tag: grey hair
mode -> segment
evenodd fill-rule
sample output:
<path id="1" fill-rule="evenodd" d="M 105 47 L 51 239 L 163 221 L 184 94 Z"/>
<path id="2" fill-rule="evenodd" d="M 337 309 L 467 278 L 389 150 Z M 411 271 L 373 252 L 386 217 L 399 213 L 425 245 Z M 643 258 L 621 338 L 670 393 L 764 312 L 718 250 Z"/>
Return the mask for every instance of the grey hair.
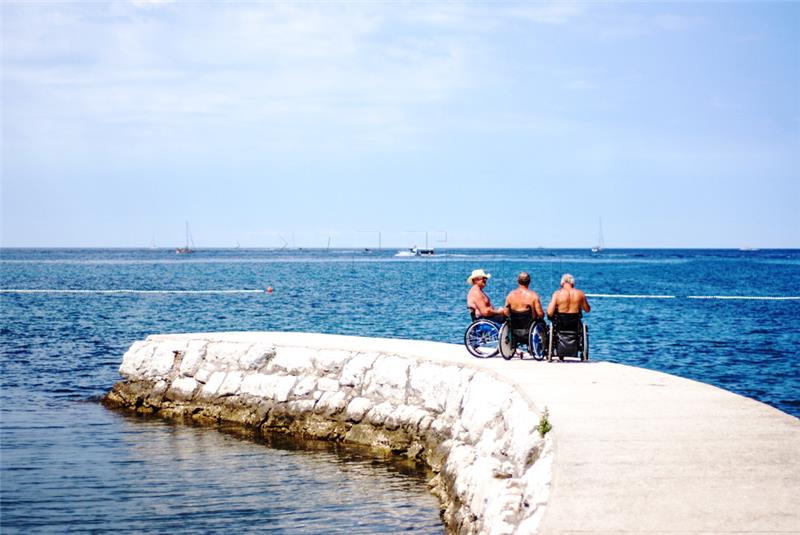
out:
<path id="1" fill-rule="evenodd" d="M 562 285 L 566 283 L 573 285 L 575 284 L 574 278 L 571 274 L 567 273 L 566 273 L 562 276 L 561 281 Z"/>

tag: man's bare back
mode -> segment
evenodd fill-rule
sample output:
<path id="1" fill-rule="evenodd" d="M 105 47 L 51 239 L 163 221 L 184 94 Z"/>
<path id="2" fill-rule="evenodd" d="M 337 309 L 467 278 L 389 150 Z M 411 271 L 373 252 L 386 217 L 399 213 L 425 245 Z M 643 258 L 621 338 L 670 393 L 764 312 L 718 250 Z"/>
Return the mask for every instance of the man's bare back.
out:
<path id="1" fill-rule="evenodd" d="M 510 310 L 519 313 L 526 312 L 530 312 L 535 319 L 542 318 L 544 315 L 540 299 L 537 293 L 529 289 L 530 277 L 526 272 L 522 272 L 518 277 L 518 282 L 519 286 L 508 294 L 505 304 Z"/>
<path id="2" fill-rule="evenodd" d="M 574 280 L 571 276 L 565 275 L 562 279 L 562 287 L 554 292 L 549 303 L 547 313 L 550 318 L 554 313 L 571 314 L 575 314 L 583 311 L 588 313 L 591 309 L 584 292 L 574 288 Z"/>

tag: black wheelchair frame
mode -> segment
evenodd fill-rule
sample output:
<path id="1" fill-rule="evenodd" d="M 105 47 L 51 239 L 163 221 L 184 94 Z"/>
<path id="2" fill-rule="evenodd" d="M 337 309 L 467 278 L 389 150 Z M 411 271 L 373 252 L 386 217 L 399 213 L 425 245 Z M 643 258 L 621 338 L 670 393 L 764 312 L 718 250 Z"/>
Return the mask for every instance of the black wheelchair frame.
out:
<path id="1" fill-rule="evenodd" d="M 589 360 L 589 331 L 588 327 L 584 321 L 580 318 L 580 327 L 577 329 L 567 329 L 557 327 L 558 321 L 553 317 L 549 326 L 548 335 L 548 347 L 547 351 L 548 361 L 552 362 L 556 357 L 562 361 L 567 357 L 576 357 L 585 362 Z M 575 340 L 574 346 L 574 352 L 570 351 L 571 354 L 559 354 L 558 350 L 559 344 L 559 336 L 563 334 L 572 334 Z"/>
<path id="2" fill-rule="evenodd" d="M 541 361 L 546 358 L 550 363 L 556 358 L 562 361 L 567 357 L 577 357 L 581 361 L 589 361 L 589 329 L 581 318 L 579 330 L 557 329 L 556 325 L 557 321 L 553 321 L 548 325 L 543 318 L 535 320 L 527 330 L 527 335 L 523 337 L 512 331 L 509 321 L 499 322 L 486 318 L 477 318 L 473 316 L 473 320 L 466 329 L 464 336 L 464 344 L 470 354 L 477 358 L 491 358 L 500 354 L 505 360 L 510 360 L 515 356 L 525 359 L 525 352 L 517 351 L 521 345 L 527 345 L 527 352 L 535 360 Z M 574 334 L 576 341 L 574 354 L 558 354 L 559 335 L 563 334 Z"/>

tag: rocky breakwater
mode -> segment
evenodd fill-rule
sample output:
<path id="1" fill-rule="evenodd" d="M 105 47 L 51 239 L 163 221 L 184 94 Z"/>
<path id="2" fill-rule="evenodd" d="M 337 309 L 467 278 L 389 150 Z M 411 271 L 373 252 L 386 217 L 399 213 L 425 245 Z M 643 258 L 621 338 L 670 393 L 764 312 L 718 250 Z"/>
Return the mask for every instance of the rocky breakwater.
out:
<path id="1" fill-rule="evenodd" d="M 303 437 L 370 445 L 423 462 L 432 468 L 431 489 L 441 500 L 445 525 L 451 533 L 535 533 L 542 517 L 549 493 L 553 451 L 551 435 L 540 436 L 536 429 L 541 416 L 524 393 L 468 357 L 462 347 L 435 343 L 295 333 L 225 333 L 219 334 L 151 336 L 133 344 L 124 356 L 120 371 L 122 378 L 105 397 L 105 405 L 173 418 L 189 418 L 197 421 L 238 423 L 265 432 L 284 432 Z"/>

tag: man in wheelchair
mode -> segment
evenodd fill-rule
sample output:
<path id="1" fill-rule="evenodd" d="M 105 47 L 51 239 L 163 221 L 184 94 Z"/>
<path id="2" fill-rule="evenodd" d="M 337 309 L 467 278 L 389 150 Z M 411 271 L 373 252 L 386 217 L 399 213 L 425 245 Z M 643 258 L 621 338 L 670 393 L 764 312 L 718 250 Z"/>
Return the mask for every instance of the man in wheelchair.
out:
<path id="1" fill-rule="evenodd" d="M 528 334 L 531 325 L 536 321 L 544 319 L 544 314 L 539 296 L 533 291 L 529 289 L 530 281 L 530 275 L 526 272 L 521 272 L 517 277 L 518 287 L 510 292 L 506 299 L 505 305 L 508 311 L 508 321 L 511 333 L 519 342 L 527 344 Z"/>
<path id="2" fill-rule="evenodd" d="M 493 321 L 497 323 L 504 323 L 507 312 L 505 308 L 493 308 L 490 300 L 484 291 L 484 289 L 491 275 L 485 272 L 481 269 L 475 269 L 466 281 L 472 286 L 467 295 L 467 306 L 470 312 L 473 321 L 479 318 L 485 318 Z"/>
<path id="3" fill-rule="evenodd" d="M 562 360 L 566 357 L 580 356 L 582 360 L 588 360 L 588 330 L 581 320 L 583 312 L 589 313 L 591 308 L 584 292 L 575 288 L 574 276 L 565 273 L 561 279 L 561 288 L 554 292 L 548 305 L 547 314 L 551 321 L 550 351 L 549 356 L 552 361 L 554 353 Z"/>

